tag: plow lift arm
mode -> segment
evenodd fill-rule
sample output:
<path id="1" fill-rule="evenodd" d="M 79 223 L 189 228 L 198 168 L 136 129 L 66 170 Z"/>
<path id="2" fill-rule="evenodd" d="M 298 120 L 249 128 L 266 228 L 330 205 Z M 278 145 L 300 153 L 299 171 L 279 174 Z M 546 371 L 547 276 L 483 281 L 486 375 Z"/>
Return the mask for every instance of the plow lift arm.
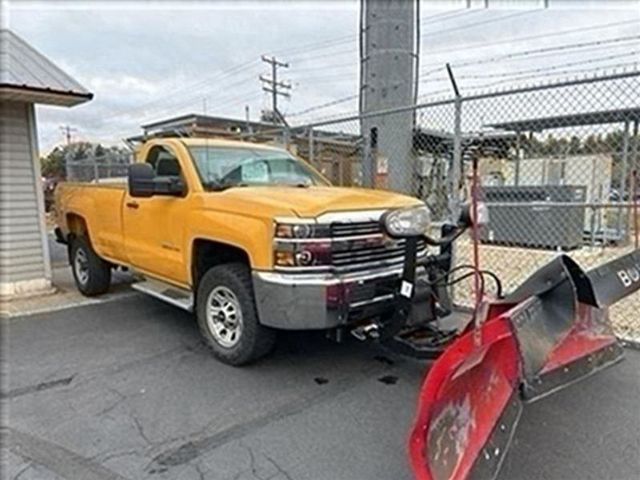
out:
<path id="1" fill-rule="evenodd" d="M 445 280 L 451 272 L 451 258 L 446 249 L 472 222 L 466 208 L 457 227 L 444 227 L 442 240 L 426 239 L 428 244 L 441 246 L 441 253 L 420 263 L 417 258 L 417 240 L 425 230 L 424 223 L 398 211 L 390 212 L 382 218 L 383 227 L 389 236 L 405 238 L 405 262 L 395 310 L 389 318 L 380 321 L 378 340 L 401 353 L 421 358 L 436 358 L 421 388 L 416 419 L 409 441 L 409 456 L 416 478 L 422 480 L 494 479 L 497 475 L 516 428 L 524 404 L 537 400 L 622 360 L 623 350 L 613 333 L 609 319 L 609 306 L 640 290 L 640 250 L 636 250 L 589 271 L 585 271 L 567 255 L 560 255 L 534 273 L 514 291 L 502 297 L 498 280 L 498 298 L 483 301 L 474 312 L 475 320 L 456 332 L 443 332 L 431 326 L 433 318 L 418 320 L 414 326 L 415 310 L 425 306 L 415 299 L 420 296 L 420 276 L 415 273 L 422 267 L 429 287 L 428 294 L 432 299 L 438 295 L 433 277 L 443 270 Z M 436 312 L 446 314 L 446 307 L 437 298 L 430 303 Z M 425 345 L 424 338 L 437 341 Z"/>

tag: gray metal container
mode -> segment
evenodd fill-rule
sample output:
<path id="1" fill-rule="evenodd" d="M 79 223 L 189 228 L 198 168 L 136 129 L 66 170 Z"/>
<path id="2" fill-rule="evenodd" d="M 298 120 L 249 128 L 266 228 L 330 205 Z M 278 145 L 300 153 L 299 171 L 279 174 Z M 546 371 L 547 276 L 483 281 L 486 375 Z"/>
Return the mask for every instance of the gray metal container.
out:
<path id="1" fill-rule="evenodd" d="M 489 208 L 489 224 L 481 230 L 481 242 L 559 250 L 569 250 L 578 248 L 582 245 L 586 208 L 583 204 L 586 199 L 586 190 L 584 186 L 508 186 L 504 187 L 483 187 L 483 197 Z"/>

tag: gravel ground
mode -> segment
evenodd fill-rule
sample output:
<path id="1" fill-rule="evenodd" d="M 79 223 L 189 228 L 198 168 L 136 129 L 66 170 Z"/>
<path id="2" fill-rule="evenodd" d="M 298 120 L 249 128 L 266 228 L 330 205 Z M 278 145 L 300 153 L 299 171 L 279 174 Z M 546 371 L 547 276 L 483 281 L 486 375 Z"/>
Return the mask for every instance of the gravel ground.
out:
<path id="1" fill-rule="evenodd" d="M 482 267 L 491 270 L 501 278 L 507 291 L 515 288 L 533 272 L 553 259 L 558 253 L 553 251 L 537 249 L 491 245 L 480 245 L 480 255 Z M 622 338 L 640 343 L 640 292 L 626 298 L 611 308 L 611 318 L 614 329 L 617 335 Z M 587 270 L 605 263 L 632 251 L 634 247 L 584 248 L 567 253 L 580 265 Z M 467 264 L 472 263 L 472 246 L 468 238 L 463 237 L 456 244 L 456 264 Z M 471 281 L 464 281 L 457 285 L 455 289 L 456 302 L 463 305 L 472 305 L 473 301 Z"/>

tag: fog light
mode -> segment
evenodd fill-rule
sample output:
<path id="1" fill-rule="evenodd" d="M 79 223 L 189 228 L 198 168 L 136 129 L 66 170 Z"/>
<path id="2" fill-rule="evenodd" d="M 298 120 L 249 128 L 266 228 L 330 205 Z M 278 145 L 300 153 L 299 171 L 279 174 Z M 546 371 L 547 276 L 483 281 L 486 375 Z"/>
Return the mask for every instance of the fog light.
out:
<path id="1" fill-rule="evenodd" d="M 308 266 L 312 264 L 313 262 L 313 255 L 310 251 L 304 250 L 295 254 L 296 262 L 299 265 L 304 266 Z"/>
<path id="2" fill-rule="evenodd" d="M 294 253 L 290 251 L 275 251 L 275 264 L 279 266 L 295 266 L 296 264 L 295 260 Z"/>

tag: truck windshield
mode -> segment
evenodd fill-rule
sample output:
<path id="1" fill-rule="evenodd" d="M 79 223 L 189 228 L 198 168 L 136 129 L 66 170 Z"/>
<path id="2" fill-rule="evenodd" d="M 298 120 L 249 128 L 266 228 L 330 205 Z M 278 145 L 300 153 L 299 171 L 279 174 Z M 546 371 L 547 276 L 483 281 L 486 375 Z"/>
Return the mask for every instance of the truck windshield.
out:
<path id="1" fill-rule="evenodd" d="M 287 152 L 256 148 L 233 148 L 198 146 L 190 146 L 189 149 L 202 183 L 207 190 L 219 190 L 239 186 L 270 185 L 285 185 L 305 187 L 315 185 L 327 185 L 326 181 L 300 161 L 291 156 Z"/>

